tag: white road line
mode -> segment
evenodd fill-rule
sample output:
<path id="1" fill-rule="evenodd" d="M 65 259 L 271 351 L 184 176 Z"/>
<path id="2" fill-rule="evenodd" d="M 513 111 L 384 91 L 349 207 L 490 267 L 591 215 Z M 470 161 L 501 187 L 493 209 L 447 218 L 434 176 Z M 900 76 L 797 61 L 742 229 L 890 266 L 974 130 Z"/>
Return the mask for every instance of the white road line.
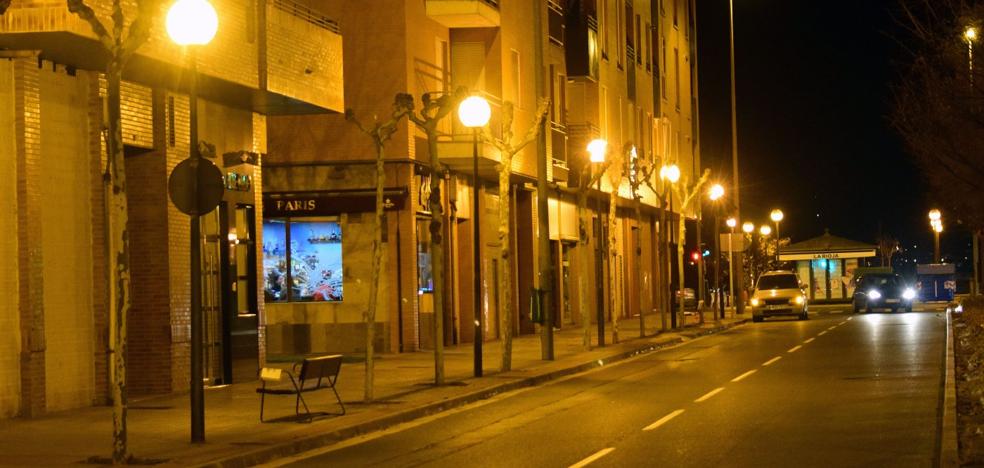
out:
<path id="1" fill-rule="evenodd" d="M 696 403 L 700 403 L 709 399 L 717 394 L 721 392 L 726 388 L 723 387 L 719 387 L 715 389 L 702 396 L 694 401 Z"/>
<path id="2" fill-rule="evenodd" d="M 681 409 L 677 409 L 655 422 L 644 428 L 643 427 L 643 431 L 649 431 L 657 428 L 683 413 L 685 410 Z"/>
<path id="3" fill-rule="evenodd" d="M 845 321 L 840 322 L 838 325 L 842 325 L 846 323 L 846 319 Z"/>
<path id="4" fill-rule="evenodd" d="M 838 326 L 836 325 L 834 326 L 832 326 L 827 329 L 828 331 L 831 330 L 835 329 Z"/>
<path id="5" fill-rule="evenodd" d="M 792 353 L 802 348 L 802 345 L 798 345 L 792 348 L 787 351 L 788 353 Z"/>
<path id="6" fill-rule="evenodd" d="M 762 364 L 763 368 L 764 366 L 768 366 L 776 362 L 781 359 L 782 359 L 782 356 L 777 356 Z"/>
<path id="7" fill-rule="evenodd" d="M 751 375 L 758 371 L 756 370 L 758 369 L 753 369 L 731 380 L 731 382 L 738 382 Z"/>
<path id="8" fill-rule="evenodd" d="M 853 319 L 853 317 L 848 317 L 847 319 L 848 321 Z"/>
<path id="9" fill-rule="evenodd" d="M 580 468 L 586 466 L 591 463 L 605 456 L 611 452 L 615 450 L 615 448 L 612 447 L 603 449 L 588 457 L 575 464 L 572 465 L 568 468 Z"/>
<path id="10" fill-rule="evenodd" d="M 826 330 L 821 332 L 817 335 L 819 336 L 822 336 L 826 334 L 828 331 Z"/>
<path id="11" fill-rule="evenodd" d="M 804 341 L 804 345 L 805 344 L 809 343 L 815 340 L 815 336 L 814 338 L 810 338 Z"/>

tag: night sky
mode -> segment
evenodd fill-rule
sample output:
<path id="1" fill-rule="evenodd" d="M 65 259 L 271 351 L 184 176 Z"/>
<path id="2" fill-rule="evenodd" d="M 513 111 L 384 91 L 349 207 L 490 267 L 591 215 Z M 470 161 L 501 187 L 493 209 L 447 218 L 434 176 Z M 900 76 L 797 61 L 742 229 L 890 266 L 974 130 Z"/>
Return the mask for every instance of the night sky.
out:
<path id="1" fill-rule="evenodd" d="M 907 40 L 896 21 L 897 0 L 847 0 L 819 2 L 803 0 L 735 0 L 735 12 L 739 153 L 742 211 L 745 219 L 763 223 L 774 206 L 784 210 L 783 234 L 796 242 L 823 234 L 825 227 L 833 234 L 874 244 L 880 229 L 900 240 L 910 253 L 929 259 L 933 250 L 927 216 L 933 197 L 918 176 L 918 170 L 889 122 L 892 105 L 892 85 L 900 78 L 906 56 L 899 42 Z M 728 38 L 728 0 L 698 0 L 698 19 L 701 139 L 703 161 L 716 175 L 730 178 L 731 168 Z M 944 235 L 944 253 L 964 243 L 952 219 Z"/>

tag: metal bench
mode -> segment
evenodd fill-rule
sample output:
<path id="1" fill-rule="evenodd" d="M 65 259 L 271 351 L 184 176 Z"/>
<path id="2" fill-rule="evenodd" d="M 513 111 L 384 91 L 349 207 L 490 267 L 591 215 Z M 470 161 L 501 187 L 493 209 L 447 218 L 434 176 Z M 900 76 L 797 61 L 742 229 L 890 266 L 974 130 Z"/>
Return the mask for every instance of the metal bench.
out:
<path id="1" fill-rule="evenodd" d="M 295 364 L 291 370 L 275 368 L 262 368 L 260 374 L 262 386 L 255 391 L 261 395 L 260 419 L 263 423 L 265 395 L 296 395 L 295 416 L 301 416 L 299 409 L 302 404 L 305 410 L 304 417 L 309 422 L 313 417 L 303 396 L 304 393 L 325 389 L 331 389 L 341 409 L 340 415 L 345 415 L 345 407 L 335 387 L 342 362 L 342 354 L 309 358 Z M 268 384 L 274 385 L 283 382 L 284 373 L 289 378 L 290 386 L 285 385 L 268 387 Z M 317 413 L 321 414 L 333 414 L 331 413 Z"/>

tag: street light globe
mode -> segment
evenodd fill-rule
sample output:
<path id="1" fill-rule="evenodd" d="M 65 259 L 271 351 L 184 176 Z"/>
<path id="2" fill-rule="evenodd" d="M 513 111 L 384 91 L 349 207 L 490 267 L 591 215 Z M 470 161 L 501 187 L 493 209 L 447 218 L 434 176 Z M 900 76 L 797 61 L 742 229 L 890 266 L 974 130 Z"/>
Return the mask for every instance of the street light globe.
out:
<path id="1" fill-rule="evenodd" d="M 666 180 L 667 180 L 671 183 L 676 183 L 679 179 L 681 174 L 679 168 L 676 164 L 672 164 L 667 166 L 663 166 L 660 170 L 660 178 Z"/>
<path id="2" fill-rule="evenodd" d="M 169 9 L 166 18 L 166 30 L 172 41 L 181 46 L 202 45 L 208 44 L 215 36 L 218 25 L 218 19 L 216 11 L 207 0 L 177 0 Z"/>
<path id="3" fill-rule="evenodd" d="M 608 142 L 603 139 L 594 139 L 586 146 L 590 156 L 590 162 L 595 163 L 602 163 L 605 161 Z"/>
<path id="4" fill-rule="evenodd" d="M 719 199 L 724 196 L 725 190 L 721 184 L 714 184 L 709 191 L 709 196 L 712 201 L 715 201 Z"/>
<path id="5" fill-rule="evenodd" d="M 768 236 L 772 233 L 772 228 L 768 225 L 762 225 L 760 228 L 760 234 L 763 236 Z"/>
<path id="6" fill-rule="evenodd" d="M 462 101 L 459 105 L 458 110 L 458 115 L 460 120 L 463 125 L 469 128 L 476 128 L 485 126 L 491 118 L 491 109 L 487 100 L 480 96 L 470 96 Z"/>
<path id="7" fill-rule="evenodd" d="M 751 234 L 754 230 L 755 228 L 754 223 L 750 222 L 744 222 L 742 226 L 742 230 L 747 234 Z"/>
<path id="8" fill-rule="evenodd" d="M 941 219 L 941 214 L 940 210 L 936 209 L 933 209 L 929 211 L 929 219 L 932 221 L 937 221 Z"/>
<path id="9" fill-rule="evenodd" d="M 936 233 L 942 233 L 943 231 L 943 226 L 941 222 L 933 224 L 933 228 Z"/>
<path id="10" fill-rule="evenodd" d="M 976 40 L 977 35 L 976 28 L 972 27 L 967 27 L 964 33 L 964 37 L 966 40 L 971 42 Z"/>
<path id="11" fill-rule="evenodd" d="M 726 225 L 730 228 L 735 228 L 737 225 L 737 220 L 733 217 L 731 217 L 726 220 Z"/>
<path id="12" fill-rule="evenodd" d="M 778 222 L 782 221 L 784 217 L 784 213 L 779 209 L 775 209 L 771 211 L 770 217 L 774 222 Z"/>

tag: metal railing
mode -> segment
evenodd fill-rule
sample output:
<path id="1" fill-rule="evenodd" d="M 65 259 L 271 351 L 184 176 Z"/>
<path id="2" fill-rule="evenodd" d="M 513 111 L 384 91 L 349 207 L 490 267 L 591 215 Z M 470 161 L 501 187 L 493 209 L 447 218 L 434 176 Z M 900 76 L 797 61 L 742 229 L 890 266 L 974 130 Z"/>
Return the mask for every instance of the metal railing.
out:
<path id="1" fill-rule="evenodd" d="M 316 26 L 328 30 L 337 34 L 341 34 L 338 23 L 319 12 L 308 7 L 295 2 L 291 0 L 272 0 L 272 4 L 275 8 Z"/>

